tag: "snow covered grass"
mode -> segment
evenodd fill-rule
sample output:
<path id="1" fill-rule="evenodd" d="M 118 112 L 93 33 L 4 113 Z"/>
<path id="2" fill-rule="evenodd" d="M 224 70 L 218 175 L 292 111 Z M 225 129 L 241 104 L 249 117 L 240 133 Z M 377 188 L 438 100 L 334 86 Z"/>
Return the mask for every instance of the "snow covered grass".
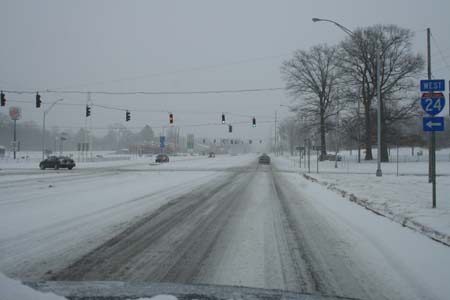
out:
<path id="1" fill-rule="evenodd" d="M 319 173 L 344 173 L 371 174 L 375 174 L 377 167 L 376 157 L 371 161 L 364 161 L 362 158 L 361 163 L 358 163 L 355 155 L 355 151 L 353 151 L 353 156 L 350 157 L 348 152 L 341 153 L 343 160 L 337 162 L 337 169 L 334 161 L 319 161 Z M 391 157 L 391 161 L 387 163 L 382 163 L 381 168 L 384 174 L 391 174 L 396 175 L 398 170 L 398 175 L 426 175 L 428 171 L 428 161 L 426 157 L 419 158 L 416 156 L 413 157 L 405 153 L 406 149 L 402 149 L 404 153 L 402 155 L 397 163 L 395 156 Z M 437 175 L 450 175 L 450 166 L 449 151 L 447 149 L 436 152 L 442 159 L 438 161 L 436 169 Z M 290 156 L 284 155 L 286 162 L 280 162 L 280 167 L 287 169 L 299 170 L 299 156 Z M 310 162 L 310 168 L 312 173 L 317 173 L 317 157 L 315 153 L 311 153 Z M 300 170 L 304 171 L 308 170 L 307 165 L 308 161 L 303 158 L 301 162 L 301 166 Z"/>
<path id="2" fill-rule="evenodd" d="M 382 163 L 383 177 L 375 177 L 376 161 L 359 164 L 352 162 L 351 167 L 347 167 L 344 162 L 338 162 L 338 168 L 334 168 L 334 162 L 320 162 L 318 175 L 316 171 L 316 160 L 311 165 L 311 171 L 308 175 L 316 179 L 322 184 L 333 190 L 355 197 L 354 200 L 365 206 L 391 218 L 402 224 L 410 226 L 427 234 L 432 237 L 450 244 L 450 175 L 450 162 L 437 162 L 437 169 L 438 175 L 443 175 L 437 177 L 437 208 L 432 209 L 432 186 L 428 182 L 428 162 L 412 162 L 399 164 L 399 176 L 396 176 L 396 163 Z M 294 157 L 286 158 L 279 157 L 275 160 L 280 167 L 305 173 L 304 164 L 300 170 Z"/>
<path id="3" fill-rule="evenodd" d="M 415 299 L 414 294 L 420 295 L 419 299 L 447 299 L 450 292 L 450 286 L 447 281 L 450 276 L 450 248 L 439 243 L 434 242 L 426 237 L 387 219 L 374 214 L 364 208 L 344 199 L 333 191 L 328 190 L 319 184 L 313 184 L 298 174 L 284 174 L 285 179 L 294 184 L 298 193 L 311 204 L 338 233 L 336 236 L 339 242 L 328 246 L 333 249 L 341 247 L 350 246 L 357 257 L 351 257 L 356 264 L 354 268 L 371 269 L 371 278 L 380 277 L 384 281 L 384 285 L 371 287 L 375 290 L 380 289 L 385 290 L 390 286 L 394 286 L 405 294 L 402 295 L 391 295 L 390 299 L 397 299 L 402 298 Z M 398 278 L 402 278 L 402 282 L 398 282 Z M 406 296 L 411 293 L 410 297 Z"/>

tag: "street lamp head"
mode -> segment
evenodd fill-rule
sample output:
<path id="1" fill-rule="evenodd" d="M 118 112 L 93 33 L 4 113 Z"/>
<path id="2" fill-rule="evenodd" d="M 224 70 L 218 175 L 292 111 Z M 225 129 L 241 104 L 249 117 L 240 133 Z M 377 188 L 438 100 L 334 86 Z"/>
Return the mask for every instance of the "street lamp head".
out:
<path id="1" fill-rule="evenodd" d="M 313 23 L 314 22 L 318 22 L 323 20 L 322 19 L 316 18 L 312 18 Z"/>

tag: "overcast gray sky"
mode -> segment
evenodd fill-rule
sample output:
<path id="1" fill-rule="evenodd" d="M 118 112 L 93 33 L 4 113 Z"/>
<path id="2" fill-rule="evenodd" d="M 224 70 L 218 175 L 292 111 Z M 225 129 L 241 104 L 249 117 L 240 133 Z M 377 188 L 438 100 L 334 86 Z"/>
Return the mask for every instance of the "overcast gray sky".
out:
<path id="1" fill-rule="evenodd" d="M 383 0 L 371 1 L 359 0 L 235 1 L 192 0 L 104 1 L 48 1 L 0 0 L 0 90 L 38 90 L 53 89 L 122 91 L 127 90 L 150 91 L 185 91 L 266 88 L 283 86 L 280 76 L 280 65 L 295 49 L 306 49 L 318 43 L 335 44 L 345 37 L 345 33 L 328 23 L 312 23 L 311 17 L 329 18 L 341 23 L 351 29 L 381 23 L 401 25 L 416 32 L 414 48 L 424 54 L 426 40 L 425 29 L 429 26 L 442 51 L 433 45 L 433 75 L 450 80 L 450 17 L 450 0 Z M 274 124 L 261 122 L 272 120 L 276 109 L 281 117 L 289 115 L 286 108 L 279 105 L 291 102 L 283 91 L 240 94 L 200 95 L 115 96 L 91 95 L 94 104 L 119 106 L 132 109 L 131 122 L 125 123 L 125 113 L 93 107 L 92 112 L 92 126 L 104 127 L 116 121 L 132 128 L 148 124 L 155 128 L 168 124 L 168 112 L 174 112 L 175 124 L 182 127 L 182 133 L 194 133 L 198 136 L 256 138 L 267 138 Z M 55 106 L 47 119 L 49 125 L 80 127 L 84 125 L 84 106 Z M 24 120 L 33 120 L 41 124 L 43 109 L 34 109 L 34 103 L 21 103 L 12 101 L 34 100 L 34 95 L 19 95 L 7 94 L 8 105 L 22 106 Z M 229 122 L 248 121 L 248 124 L 236 124 L 232 136 L 221 126 L 183 127 L 183 125 L 218 122 L 222 112 L 231 112 L 226 116 Z M 45 105 L 63 96 L 63 103 L 86 103 L 86 95 L 41 94 Z M 257 129 L 250 128 L 252 115 L 257 117 Z M 101 136 L 105 130 L 97 129 L 95 133 Z"/>

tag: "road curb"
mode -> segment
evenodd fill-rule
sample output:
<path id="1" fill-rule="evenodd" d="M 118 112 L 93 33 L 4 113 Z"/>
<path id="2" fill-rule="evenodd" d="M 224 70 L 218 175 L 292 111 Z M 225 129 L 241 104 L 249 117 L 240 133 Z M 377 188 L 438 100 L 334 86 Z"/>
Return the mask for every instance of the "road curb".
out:
<path id="1" fill-rule="evenodd" d="M 387 211 L 382 211 L 378 210 L 371 206 L 370 202 L 365 198 L 361 198 L 352 193 L 339 188 L 335 185 L 327 182 L 323 182 L 307 174 L 303 174 L 304 178 L 310 181 L 321 185 L 332 191 L 333 191 L 339 194 L 344 198 L 346 198 L 351 201 L 378 215 L 389 219 L 403 226 L 420 233 L 446 246 L 450 247 L 450 235 L 443 233 L 432 228 L 426 225 L 420 223 L 402 215 L 397 214 Z"/>

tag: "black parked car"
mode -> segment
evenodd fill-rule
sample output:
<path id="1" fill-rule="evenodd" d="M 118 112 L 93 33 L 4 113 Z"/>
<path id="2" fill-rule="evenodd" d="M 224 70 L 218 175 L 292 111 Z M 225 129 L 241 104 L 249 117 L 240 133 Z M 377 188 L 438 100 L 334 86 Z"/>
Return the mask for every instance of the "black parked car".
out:
<path id="1" fill-rule="evenodd" d="M 169 162 L 169 157 L 165 154 L 158 154 L 156 157 L 155 161 L 156 163 L 160 163 Z"/>
<path id="2" fill-rule="evenodd" d="M 263 154 L 259 157 L 259 163 L 262 164 L 270 164 L 270 157 L 266 154 L 265 153 Z"/>
<path id="3" fill-rule="evenodd" d="M 75 168 L 75 164 L 74 160 L 69 157 L 61 156 L 59 157 L 55 156 L 51 156 L 46 159 L 40 162 L 39 167 L 43 170 L 47 168 L 52 168 L 56 169 L 63 168 L 68 168 L 70 171 L 74 166 Z"/>

